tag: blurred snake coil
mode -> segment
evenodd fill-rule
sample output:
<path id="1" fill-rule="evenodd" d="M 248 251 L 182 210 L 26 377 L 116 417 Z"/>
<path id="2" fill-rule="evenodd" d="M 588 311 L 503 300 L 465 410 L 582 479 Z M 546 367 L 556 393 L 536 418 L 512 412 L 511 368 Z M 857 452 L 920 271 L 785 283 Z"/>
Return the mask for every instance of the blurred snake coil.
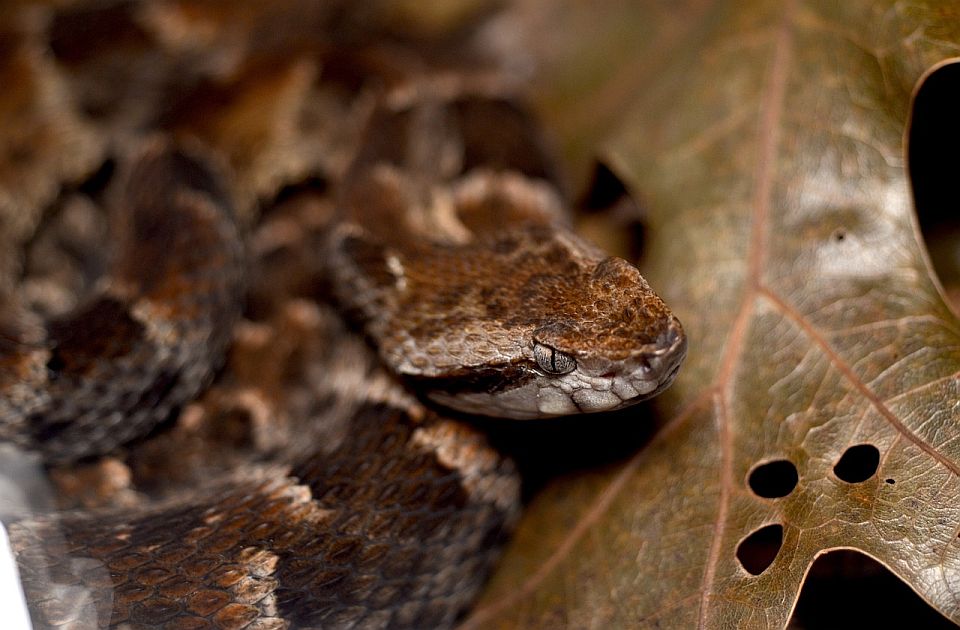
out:
<path id="1" fill-rule="evenodd" d="M 2 505 L 33 622 L 39 628 L 449 628 L 468 610 L 519 513 L 519 482 L 515 468 L 464 417 L 482 415 L 521 420 L 617 409 L 657 394 L 670 385 L 687 351 L 683 327 L 630 263 L 607 255 L 572 232 L 555 166 L 533 116 L 523 105 L 523 80 L 476 26 L 462 33 L 405 32 L 391 12 L 341 3 L 154 3 L 129 1 L 0 8 L 0 117 L 0 294 L 0 441 L 42 464 L 58 496 L 27 493 L 22 505 Z"/>

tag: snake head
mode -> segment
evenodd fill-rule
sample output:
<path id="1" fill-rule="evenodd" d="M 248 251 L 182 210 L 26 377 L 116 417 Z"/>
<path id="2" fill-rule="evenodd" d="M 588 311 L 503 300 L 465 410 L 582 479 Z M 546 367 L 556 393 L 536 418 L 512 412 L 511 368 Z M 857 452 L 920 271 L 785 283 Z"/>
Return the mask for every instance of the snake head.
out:
<path id="1" fill-rule="evenodd" d="M 536 403 L 539 416 L 546 416 L 615 410 L 660 394 L 672 384 L 686 355 L 687 343 L 682 326 L 677 318 L 667 311 L 631 331 L 630 326 L 611 330 L 611 337 L 622 336 L 621 341 L 630 341 L 630 347 L 606 352 L 599 343 L 589 346 L 581 342 L 589 336 L 582 325 L 549 325 L 536 330 L 533 336 L 533 353 L 536 369 L 542 376 L 537 382 Z"/>
<path id="2" fill-rule="evenodd" d="M 577 304 L 559 304 L 558 309 L 564 311 L 564 320 L 547 323 L 534 331 L 534 356 L 541 370 L 548 376 L 555 375 L 558 382 L 543 386 L 566 393 L 579 411 L 598 411 L 618 408 L 659 394 L 672 383 L 686 354 L 686 338 L 681 324 L 633 265 L 620 258 L 610 257 L 602 260 L 589 273 L 582 276 L 579 291 L 582 298 Z M 565 357 L 559 362 L 566 367 L 562 373 L 552 372 L 540 360 L 548 354 L 541 348 L 549 348 L 554 365 L 559 355 Z"/>
<path id="3" fill-rule="evenodd" d="M 451 197 L 425 206 L 417 201 L 410 179 L 396 168 L 378 167 L 366 175 L 346 205 L 350 216 L 360 216 L 334 230 L 330 267 L 338 299 L 358 317 L 389 369 L 416 385 L 427 397 L 448 407 L 468 413 L 524 419 L 609 410 L 625 406 L 661 392 L 673 381 L 687 348 L 681 324 L 631 263 L 604 253 L 575 234 L 559 218 L 561 204 L 544 185 L 515 175 L 473 174 L 455 186 Z"/>
<path id="4" fill-rule="evenodd" d="M 485 314 L 498 313 L 486 339 L 460 333 L 480 324 L 467 321 L 444 342 L 445 347 L 469 346 L 472 340 L 478 342 L 474 348 L 462 351 L 463 357 L 484 356 L 484 361 L 464 361 L 465 366 L 446 373 L 427 388 L 429 398 L 463 412 L 523 419 L 615 410 L 659 394 L 671 385 L 686 354 L 687 341 L 681 324 L 633 265 L 622 259 L 585 256 L 555 274 L 532 274 L 505 285 L 493 302 L 518 305 L 515 313 L 500 307 Z M 489 340 L 513 339 L 515 345 L 499 340 L 491 351 Z"/>

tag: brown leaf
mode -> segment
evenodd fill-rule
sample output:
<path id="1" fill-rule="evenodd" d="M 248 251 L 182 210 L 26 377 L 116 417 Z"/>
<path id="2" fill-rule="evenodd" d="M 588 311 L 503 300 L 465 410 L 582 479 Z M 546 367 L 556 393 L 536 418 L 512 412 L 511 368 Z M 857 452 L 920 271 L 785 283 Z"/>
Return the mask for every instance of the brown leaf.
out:
<path id="1" fill-rule="evenodd" d="M 547 126 L 558 131 L 560 150 L 566 161 L 568 176 L 574 189 L 581 189 L 596 155 L 596 140 L 613 132 L 625 121 L 624 110 L 635 102 L 637 94 L 646 92 L 656 76 L 662 82 L 661 71 L 667 60 L 690 54 L 701 36 L 705 16 L 716 4 L 713 0 L 675 0 L 671 2 L 638 2 L 634 0 L 606 0 L 599 11 L 596 5 L 575 0 L 527 0 L 510 4 L 502 21 L 522 33 L 523 47 L 516 57 L 530 56 L 535 62 L 534 84 L 530 92 Z"/>
<path id="2" fill-rule="evenodd" d="M 960 50 L 960 5 L 940 2 L 725 2 L 704 17 L 698 50 L 660 68 L 610 147 L 616 169 L 649 200 L 652 228 L 647 277 L 685 323 L 691 350 L 678 382 L 656 405 L 669 420 L 653 441 L 621 467 L 559 481 L 534 501 L 500 570 L 467 627 L 784 627 L 812 562 L 828 550 L 851 548 L 878 559 L 945 615 L 960 622 L 960 406 L 960 324 L 943 302 L 916 229 L 902 143 L 913 88 L 926 70 Z"/>

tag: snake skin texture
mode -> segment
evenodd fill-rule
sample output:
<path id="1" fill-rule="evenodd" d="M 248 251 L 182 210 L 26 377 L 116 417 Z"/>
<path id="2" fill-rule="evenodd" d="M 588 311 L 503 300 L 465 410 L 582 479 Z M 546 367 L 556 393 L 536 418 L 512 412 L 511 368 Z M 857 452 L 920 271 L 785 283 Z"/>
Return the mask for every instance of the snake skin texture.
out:
<path id="1" fill-rule="evenodd" d="M 385 363 L 438 403 L 468 413 L 523 419 L 616 410 L 657 394 L 671 384 L 687 351 L 682 325 L 630 262 L 606 255 L 568 229 L 558 193 L 539 176 L 545 169 L 521 159 L 530 154 L 513 145 L 524 138 L 500 141 L 493 129 L 525 128 L 522 112 L 497 99 L 467 95 L 443 103 L 426 89 L 419 96 L 375 113 L 362 148 L 339 198 L 343 213 L 329 243 L 329 271 L 337 296 L 347 308 L 359 312 Z M 488 115 L 480 126 L 470 119 L 481 111 Z"/>
<path id="2" fill-rule="evenodd" d="M 350 333 L 340 325 L 328 322 L 321 351 L 307 360 L 301 388 L 276 404 L 298 420 L 298 440 L 269 463 L 248 463 L 239 470 L 144 508 L 55 515 L 15 522 L 9 528 L 34 622 L 38 627 L 233 628 L 407 627 L 449 627 L 478 590 L 494 559 L 497 544 L 516 517 L 519 487 L 512 465 L 489 448 L 476 431 L 426 410 L 383 373 L 362 341 L 334 341 Z M 210 322 L 207 308 L 221 308 L 224 282 L 236 277 L 236 257 L 223 254 L 237 252 L 236 232 L 218 231 L 221 240 L 163 265 L 171 245 L 144 248 L 137 268 L 142 270 L 139 296 L 176 295 L 175 287 L 205 287 L 175 305 L 195 323 Z M 221 186 L 212 171 L 167 143 L 156 141 L 138 155 L 121 206 L 151 185 L 166 182 L 185 199 Z M 101 311 L 97 326 L 82 326 L 83 319 L 70 317 L 76 337 L 105 355 L 96 359 L 110 364 L 110 343 L 126 349 L 127 313 Z M 205 235 L 205 224 L 193 216 L 179 231 L 131 221 L 121 226 L 134 230 L 117 238 L 157 238 L 153 230 L 194 248 Z M 161 401 L 139 395 L 140 379 L 112 380 L 112 389 L 131 388 L 115 397 L 166 411 L 183 402 L 170 387 Z M 143 372 L 162 369 L 169 352 L 160 347 L 156 355 L 140 354 Z M 96 455 L 103 442 L 85 438 L 83 427 L 73 428 L 81 436 L 74 447 L 93 446 L 84 456 Z M 226 344 L 200 347 L 210 362 Z M 353 388 L 323 382 L 334 371 Z M 223 273 L 203 272 L 209 259 L 224 267 Z M 93 386 L 81 384 L 72 394 L 82 399 Z M 128 269 L 128 257 L 121 253 L 114 268 Z M 216 217 L 220 209 L 208 204 L 205 216 Z M 40 442 L 39 451 L 46 456 L 53 446 Z M 83 374 L 90 380 L 103 377 L 102 371 Z M 345 376 L 345 363 L 355 365 L 355 373 Z M 365 391 L 362 383 L 372 383 L 376 391 Z M 76 346 L 53 346 L 62 353 Z M 170 274 L 153 277 L 147 270 Z"/>
<path id="3" fill-rule="evenodd" d="M 350 423 L 354 437 L 332 452 L 304 459 L 282 474 L 274 470 L 210 488 L 176 504 L 112 518 L 63 518 L 54 524 L 32 523 L 11 529 L 34 621 L 52 627 L 82 627 L 131 625 L 138 628 L 447 627 L 467 604 L 489 568 L 505 516 L 514 510 L 509 473 L 470 433 L 429 416 L 418 422 L 389 405 L 361 405 Z M 443 448 L 453 447 L 460 457 L 477 457 L 468 478 L 444 460 Z"/>
<path id="4" fill-rule="evenodd" d="M 207 385 L 229 341 L 229 329 L 239 315 L 243 291 L 242 244 L 222 185 L 210 170 L 181 151 L 166 150 L 156 142 L 138 158 L 126 184 L 122 206 L 118 208 L 116 233 L 124 233 L 111 274 L 89 301 L 65 317 L 47 323 L 45 332 L 37 342 L 7 338 L 0 354 L 0 433 L 24 447 L 40 449 L 48 462 L 58 463 L 101 454 L 145 433 Z"/>
<path id="5" fill-rule="evenodd" d="M 687 349 L 681 325 L 631 264 L 603 252 L 574 233 L 547 145 L 483 28 L 460 29 L 455 36 L 401 36 L 379 3 L 303 2 L 81 1 L 0 6 L 0 84 L 18 86 L 0 99 L 0 332 L 0 445 L 36 464 L 55 495 L 48 505 L 29 492 L 15 505 L 0 504 L 36 628 L 278 629 L 283 628 L 450 628 L 468 611 L 520 513 L 520 482 L 514 463 L 495 450 L 463 413 L 522 419 L 618 409 L 658 393 L 671 383 Z"/>

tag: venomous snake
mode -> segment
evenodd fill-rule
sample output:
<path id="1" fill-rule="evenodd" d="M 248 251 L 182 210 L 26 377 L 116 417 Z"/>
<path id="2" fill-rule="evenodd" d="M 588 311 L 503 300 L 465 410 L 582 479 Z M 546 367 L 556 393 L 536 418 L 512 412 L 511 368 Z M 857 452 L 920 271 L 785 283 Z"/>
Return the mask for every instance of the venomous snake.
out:
<path id="1" fill-rule="evenodd" d="M 235 216 L 234 176 L 220 155 L 195 142 L 154 135 L 128 151 L 104 196 L 111 199 L 109 264 L 76 308 L 45 320 L 18 308 L 11 296 L 0 319 L 0 439 L 39 455 L 54 470 L 123 451 L 135 453 L 146 435 L 197 419 L 231 418 L 243 396 L 254 400 L 242 410 L 262 448 L 242 466 L 132 505 L 12 517 L 9 532 L 36 627 L 282 628 L 287 627 L 448 627 L 466 610 L 495 559 L 497 545 L 518 515 L 516 471 L 459 414 L 525 419 L 616 409 L 656 395 L 673 381 L 687 345 L 679 322 L 629 262 L 608 256 L 573 233 L 541 160 L 530 161 L 524 133 L 493 143 L 474 131 L 477 112 L 504 128 L 524 128 L 527 114 L 499 97 L 425 88 L 393 91 L 372 110 L 358 151 L 333 191 L 299 189 L 251 228 Z M 196 476 L 204 477 L 216 454 L 200 453 Z M 291 346 L 278 334 L 292 329 L 299 335 Z M 285 296 L 267 306 L 270 292 Z"/>

